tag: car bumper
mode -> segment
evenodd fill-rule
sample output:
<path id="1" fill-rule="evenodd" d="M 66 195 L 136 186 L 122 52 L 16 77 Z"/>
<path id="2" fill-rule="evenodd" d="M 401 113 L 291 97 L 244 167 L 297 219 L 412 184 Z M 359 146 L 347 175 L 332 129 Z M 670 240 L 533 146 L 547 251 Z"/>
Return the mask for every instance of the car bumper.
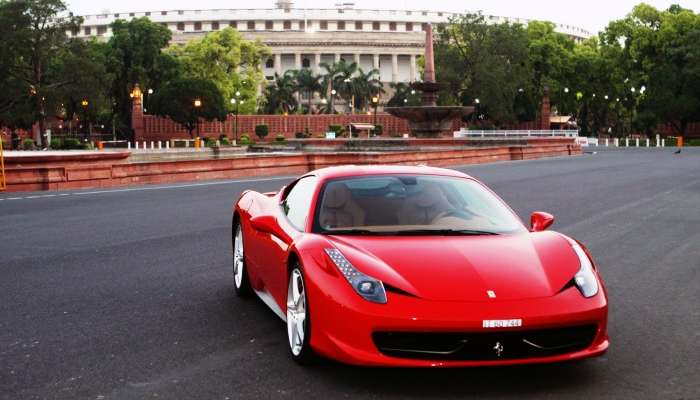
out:
<path id="1" fill-rule="evenodd" d="M 571 288 L 553 297 L 514 301 L 458 302 L 442 302 L 428 301 L 408 296 L 388 293 L 388 304 L 374 304 L 366 301 L 350 291 L 340 291 L 333 296 L 314 289 L 310 294 L 310 305 L 312 318 L 311 343 L 314 350 L 326 357 L 350 364 L 370 366 L 417 367 L 448 367 L 491 366 L 559 362 L 599 356 L 607 350 L 609 343 L 607 332 L 607 301 L 603 289 L 591 299 L 584 299 L 576 288 Z M 409 353 L 398 356 L 381 351 L 373 337 L 378 332 L 449 334 L 461 333 L 480 336 L 478 352 L 487 356 L 475 359 L 466 352 L 468 357 L 418 354 L 413 358 Z M 500 338 L 513 336 L 525 332 L 594 325 L 592 339 L 584 345 L 571 350 L 537 356 L 514 357 L 510 352 L 513 341 L 505 342 Z M 501 320 L 522 319 L 522 326 L 517 328 L 483 328 L 483 320 Z M 496 347 L 504 347 L 496 355 Z"/>

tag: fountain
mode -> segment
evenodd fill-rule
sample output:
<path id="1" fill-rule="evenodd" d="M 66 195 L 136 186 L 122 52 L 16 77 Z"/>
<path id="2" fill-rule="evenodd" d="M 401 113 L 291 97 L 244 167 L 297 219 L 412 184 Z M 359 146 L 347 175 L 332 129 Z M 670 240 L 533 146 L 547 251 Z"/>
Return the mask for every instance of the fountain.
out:
<path id="1" fill-rule="evenodd" d="M 422 106 L 386 107 L 385 111 L 397 117 L 408 120 L 412 133 L 417 137 L 437 137 L 442 132 L 451 129 L 453 120 L 465 117 L 473 113 L 475 107 L 453 106 L 437 106 L 437 93 L 445 86 L 436 82 L 435 75 L 433 45 L 432 25 L 428 24 L 426 28 L 425 57 L 424 81 L 412 83 L 410 87 L 421 92 Z"/>

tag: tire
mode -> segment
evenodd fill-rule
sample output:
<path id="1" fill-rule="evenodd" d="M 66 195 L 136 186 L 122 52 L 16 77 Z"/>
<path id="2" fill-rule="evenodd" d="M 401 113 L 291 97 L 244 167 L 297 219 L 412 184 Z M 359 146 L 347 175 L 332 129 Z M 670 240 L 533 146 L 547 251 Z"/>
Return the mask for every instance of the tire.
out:
<path id="1" fill-rule="evenodd" d="M 287 337 L 290 349 L 290 353 L 293 360 L 299 364 L 304 365 L 309 365 L 315 361 L 316 357 L 310 345 L 311 331 L 311 317 L 307 295 L 304 274 L 301 265 L 297 263 L 293 267 L 289 275 L 288 283 L 287 306 Z"/>
<path id="2" fill-rule="evenodd" d="M 232 226 L 232 267 L 234 288 L 237 296 L 242 297 L 248 297 L 252 293 L 252 289 L 250 283 L 247 271 L 245 267 L 244 246 L 242 228 L 241 223 L 234 218 Z"/>

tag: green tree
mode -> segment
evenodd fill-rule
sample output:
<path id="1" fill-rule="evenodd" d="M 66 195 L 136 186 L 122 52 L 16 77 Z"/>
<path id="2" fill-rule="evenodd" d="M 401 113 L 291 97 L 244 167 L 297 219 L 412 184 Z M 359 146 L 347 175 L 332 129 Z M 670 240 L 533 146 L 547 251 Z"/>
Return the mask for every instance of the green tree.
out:
<path id="1" fill-rule="evenodd" d="M 369 105 L 370 105 L 372 97 L 380 95 L 384 92 L 383 85 L 380 79 L 380 74 L 378 69 L 372 69 L 365 73 L 363 69 L 358 67 L 355 75 L 351 79 L 351 92 L 355 102 L 354 107 L 360 110 L 366 110 Z"/>
<path id="2" fill-rule="evenodd" d="M 306 110 L 308 114 L 312 114 L 312 103 L 314 94 L 321 91 L 323 87 L 321 83 L 322 77 L 313 73 L 312 69 L 304 68 L 294 72 L 294 78 L 297 90 L 305 94 L 308 102 Z"/>
<path id="3" fill-rule="evenodd" d="M 412 106 L 417 106 L 421 105 L 421 101 L 420 94 L 409 85 L 403 82 L 393 83 L 393 82 L 389 84 L 394 91 L 393 95 L 387 103 L 387 107 Z"/>
<path id="4" fill-rule="evenodd" d="M 255 99 L 257 95 L 257 89 L 264 80 L 261 64 L 270 56 L 270 50 L 258 40 L 252 41 L 243 39 L 239 32 L 232 28 L 227 28 L 220 31 L 207 34 L 203 39 L 193 40 L 184 45 L 174 45 L 167 49 L 167 53 L 175 57 L 182 65 L 184 77 L 203 79 L 214 82 L 227 100 L 236 97 L 247 99 Z M 240 106 L 240 113 L 254 113 L 256 106 L 255 102 L 247 101 Z M 240 92 L 240 96 L 235 96 L 236 92 Z"/>
<path id="5" fill-rule="evenodd" d="M 479 98 L 480 112 L 497 125 L 507 125 L 516 121 L 515 102 L 518 93 L 532 81 L 528 57 L 528 34 L 521 25 L 508 23 L 488 24 L 482 14 L 466 14 L 452 19 L 449 24 L 439 28 L 435 48 L 435 58 L 440 61 L 436 66 L 437 80 L 446 84 L 447 89 L 440 94 L 439 104 L 451 104 L 474 105 Z"/>
<path id="6" fill-rule="evenodd" d="M 332 95 L 332 91 L 336 90 L 336 95 L 345 100 L 349 106 L 353 95 L 352 80 L 358 69 L 357 63 L 350 63 L 342 59 L 334 64 L 322 63 L 319 65 L 325 72 L 322 79 L 323 91 L 326 97 L 330 96 L 328 112 L 335 113 L 335 109 L 334 104 L 335 96 Z"/>
<path id="7" fill-rule="evenodd" d="M 120 137 L 131 138 L 131 115 L 132 103 L 130 94 L 137 83 L 144 90 L 153 89 L 157 92 L 163 84 L 178 77 L 180 73 L 178 63 L 169 55 L 163 53 L 162 49 L 167 46 L 171 38 L 171 31 L 166 27 L 152 22 L 146 17 L 133 19 L 129 21 L 118 20 L 111 24 L 112 34 L 108 42 L 109 48 L 107 63 L 107 69 L 114 77 L 110 94 L 114 102 L 113 112 L 116 116 L 119 126 Z"/>
<path id="8" fill-rule="evenodd" d="M 293 71 L 287 71 L 282 75 L 275 73 L 273 82 L 269 83 L 265 89 L 265 100 L 263 106 L 263 112 L 267 114 L 286 113 L 286 114 L 294 112 L 298 108 L 298 103 L 295 94 L 297 87 L 295 80 L 295 75 Z"/>
<path id="9" fill-rule="evenodd" d="M 47 114 L 46 101 L 51 91 L 72 82 L 47 73 L 48 66 L 57 53 L 67 45 L 68 39 L 66 32 L 77 30 L 83 20 L 67 11 L 65 3 L 60 0 L 17 0 L 15 1 L 3 1 L 0 5 L 0 21 L 9 25 L 2 29 L 3 36 L 0 40 L 3 44 L 3 69 L 7 80 L 17 80 L 11 85 L 21 90 L 17 93 L 12 93 L 15 99 L 0 101 L 0 105 L 4 103 L 7 109 L 14 102 L 21 102 L 22 106 L 14 110 L 28 112 L 22 119 L 32 119 L 39 122 L 42 142 L 46 145 L 44 135 L 44 119 Z M 24 99 L 27 90 L 34 100 Z"/>
<path id="10" fill-rule="evenodd" d="M 194 137 L 193 131 L 198 127 L 199 120 L 211 121 L 215 119 L 223 122 L 227 116 L 226 105 L 222 93 L 214 83 L 200 79 L 183 78 L 168 83 L 153 94 L 150 103 L 152 112 L 157 115 L 169 118 L 181 125 L 189 132 L 190 137 Z"/>

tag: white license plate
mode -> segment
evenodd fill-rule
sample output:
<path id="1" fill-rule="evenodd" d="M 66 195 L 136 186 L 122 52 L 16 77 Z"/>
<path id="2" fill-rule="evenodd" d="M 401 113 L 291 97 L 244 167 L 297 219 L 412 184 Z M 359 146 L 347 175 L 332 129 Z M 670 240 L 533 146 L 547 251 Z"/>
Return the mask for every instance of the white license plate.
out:
<path id="1" fill-rule="evenodd" d="M 483 320 L 482 328 L 499 328 L 522 327 L 522 319 L 507 319 L 503 320 Z"/>

